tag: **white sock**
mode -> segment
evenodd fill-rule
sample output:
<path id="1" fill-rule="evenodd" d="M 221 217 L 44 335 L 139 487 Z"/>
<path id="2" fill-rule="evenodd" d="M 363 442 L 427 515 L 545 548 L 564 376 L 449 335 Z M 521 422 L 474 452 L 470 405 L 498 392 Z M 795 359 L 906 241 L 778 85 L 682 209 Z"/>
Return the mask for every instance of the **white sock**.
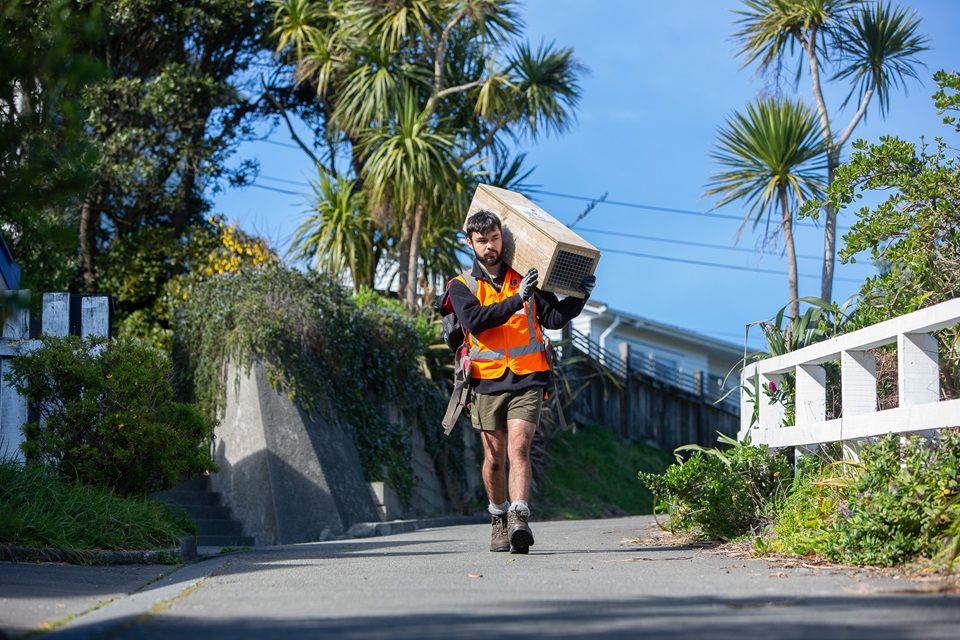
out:
<path id="1" fill-rule="evenodd" d="M 491 502 L 489 503 L 488 510 L 492 515 L 503 515 L 507 513 L 510 507 L 510 503 L 506 501 L 501 504 L 497 505 Z"/>
<path id="2" fill-rule="evenodd" d="M 530 512 L 529 506 L 526 501 L 520 500 L 516 500 L 509 506 L 509 510 L 524 514 L 529 518 Z"/>

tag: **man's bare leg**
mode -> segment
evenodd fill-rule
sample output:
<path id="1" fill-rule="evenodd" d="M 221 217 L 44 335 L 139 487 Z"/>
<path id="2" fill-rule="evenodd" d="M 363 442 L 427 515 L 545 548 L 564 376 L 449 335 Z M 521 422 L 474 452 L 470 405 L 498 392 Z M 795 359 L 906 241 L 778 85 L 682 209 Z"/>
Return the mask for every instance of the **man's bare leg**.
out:
<path id="1" fill-rule="evenodd" d="M 537 424 L 519 419 L 508 420 L 507 427 L 508 453 L 510 468 L 509 481 L 511 508 L 508 514 L 508 532 L 512 553 L 526 554 L 535 541 L 527 520 L 529 513 L 528 501 L 532 480 L 532 471 L 530 461 L 530 451 Z"/>
<path id="2" fill-rule="evenodd" d="M 482 469 L 482 476 L 484 484 L 490 503 L 499 505 L 507 501 L 506 461 L 507 457 L 507 433 L 502 429 L 480 432 L 484 450 L 484 459 Z"/>
<path id="3" fill-rule="evenodd" d="M 532 469 L 530 461 L 530 452 L 537 426 L 535 423 L 519 419 L 512 419 L 507 422 L 508 453 L 510 466 L 509 485 L 509 497 L 513 504 L 519 501 L 528 502 L 532 481 Z"/>
<path id="4" fill-rule="evenodd" d="M 507 441 L 507 433 L 503 428 L 495 431 L 481 431 L 481 438 L 484 448 L 484 460 L 482 468 L 482 475 L 489 502 L 489 510 L 492 516 L 492 526 L 490 552 L 506 552 L 511 550 L 508 531 L 508 511 L 506 471 Z"/>

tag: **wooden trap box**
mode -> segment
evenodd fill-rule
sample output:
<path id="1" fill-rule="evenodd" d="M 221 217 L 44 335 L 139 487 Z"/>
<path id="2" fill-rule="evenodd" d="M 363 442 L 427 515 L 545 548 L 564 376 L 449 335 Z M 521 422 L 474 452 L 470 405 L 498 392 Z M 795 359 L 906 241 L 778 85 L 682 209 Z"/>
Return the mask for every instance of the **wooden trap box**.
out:
<path id="1" fill-rule="evenodd" d="M 531 267 L 539 271 L 539 288 L 563 295 L 585 297 L 577 290 L 582 278 L 595 272 L 600 256 L 599 250 L 519 193 L 480 183 L 475 193 L 467 217 L 480 210 L 490 211 L 500 218 L 503 230 L 503 259 L 523 276 Z"/>

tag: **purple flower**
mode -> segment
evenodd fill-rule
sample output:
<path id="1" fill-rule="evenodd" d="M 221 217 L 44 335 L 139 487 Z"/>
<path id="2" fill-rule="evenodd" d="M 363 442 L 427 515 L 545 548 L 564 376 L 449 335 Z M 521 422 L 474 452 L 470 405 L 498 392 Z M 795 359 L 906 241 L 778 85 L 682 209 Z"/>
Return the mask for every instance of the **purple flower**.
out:
<path id="1" fill-rule="evenodd" d="M 771 394 L 775 394 L 777 390 L 777 387 L 774 381 L 770 381 L 769 384 L 769 390 Z"/>

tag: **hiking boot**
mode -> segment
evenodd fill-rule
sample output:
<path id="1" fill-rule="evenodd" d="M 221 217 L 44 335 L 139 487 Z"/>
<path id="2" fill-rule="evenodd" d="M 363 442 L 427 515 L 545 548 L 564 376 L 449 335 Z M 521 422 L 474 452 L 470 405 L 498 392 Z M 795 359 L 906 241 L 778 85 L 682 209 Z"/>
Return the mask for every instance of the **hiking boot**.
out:
<path id="1" fill-rule="evenodd" d="M 511 547 L 507 530 L 508 522 L 507 514 L 492 515 L 492 529 L 490 549 L 491 552 L 509 552 Z"/>
<path id="2" fill-rule="evenodd" d="M 534 538 L 531 530 L 527 522 L 528 512 L 510 511 L 507 518 L 508 522 L 509 541 L 512 548 L 511 553 L 522 554 L 528 553 L 529 547 L 534 544 Z"/>

